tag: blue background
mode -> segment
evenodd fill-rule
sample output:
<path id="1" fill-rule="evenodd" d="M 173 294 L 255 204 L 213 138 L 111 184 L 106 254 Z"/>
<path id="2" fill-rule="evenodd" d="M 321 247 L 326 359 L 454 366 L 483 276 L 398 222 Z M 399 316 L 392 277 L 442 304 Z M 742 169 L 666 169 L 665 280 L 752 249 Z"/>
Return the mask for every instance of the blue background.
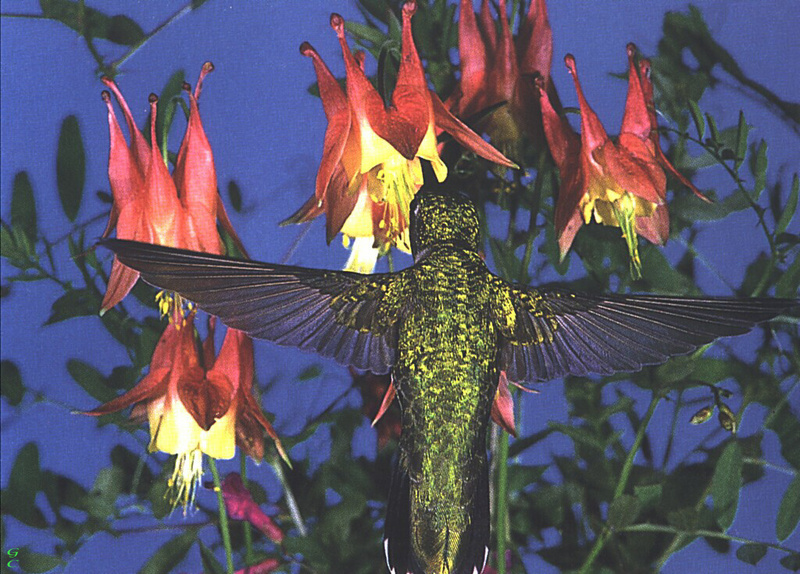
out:
<path id="1" fill-rule="evenodd" d="M 140 125 L 148 111 L 147 94 L 160 90 L 174 71 L 182 67 L 193 86 L 203 62 L 210 59 L 217 69 L 205 82 L 201 103 L 204 126 L 213 147 L 221 191 L 233 178 L 244 192 L 244 211 L 228 213 L 253 258 L 279 262 L 304 229 L 276 226 L 312 193 L 326 123 L 319 100 L 306 92 L 314 78 L 312 64 L 297 51 L 301 41 L 310 40 L 338 77 L 344 72 L 337 38 L 327 23 L 331 9 L 351 20 L 362 20 L 352 2 L 306 1 L 210 3 L 178 20 L 155 37 L 125 64 L 117 80 Z M 45 20 L 2 18 L 2 126 L 2 218 L 8 222 L 13 174 L 27 169 L 34 187 L 40 231 L 53 240 L 71 229 L 56 198 L 55 155 L 60 124 L 67 114 L 77 115 L 86 146 L 87 184 L 79 221 L 87 221 L 108 209 L 93 196 L 96 190 L 107 190 L 108 131 L 95 62 L 76 33 L 60 24 Z M 42 328 L 52 302 L 61 292 L 58 287 L 43 282 L 14 284 L 10 295 L 2 300 L 2 356 L 19 364 L 26 387 L 49 398 L 34 405 L 29 395 L 21 412 L 2 399 L 2 465 L 0 481 L 5 488 L 18 449 L 30 440 L 39 443 L 42 468 L 53 469 L 89 487 L 100 469 L 108 465 L 108 449 L 119 442 L 138 453 L 142 445 L 113 426 L 97 428 L 95 420 L 70 414 L 71 409 L 91 409 L 97 404 L 76 385 L 65 369 L 67 358 L 81 358 L 106 372 L 127 359 L 94 318 L 81 318 Z M 553 77 L 564 105 L 577 105 L 571 81 L 561 62 L 566 51 L 574 54 L 588 99 L 610 133 L 619 129 L 627 84 L 607 74 L 625 70 L 625 44 L 633 40 L 645 55 L 655 55 L 665 9 L 686 10 L 684 2 L 591 2 L 559 0 L 548 7 L 554 35 Z M 697 2 L 716 39 L 733 54 L 745 73 L 789 101 L 800 95 L 800 13 L 795 2 Z M 260 381 L 276 381 L 264 398 L 265 409 L 276 414 L 279 433 L 297 433 L 309 416 L 321 410 L 351 382 L 347 371 L 323 361 L 323 376 L 300 387 L 286 384 L 316 360 L 313 356 L 257 343 L 257 375 Z M 725 82 L 699 105 L 716 117 L 721 127 L 734 124 L 741 107 L 754 128 L 750 137 L 768 139 L 771 178 L 779 172 L 786 190 L 792 173 L 800 167 L 800 143 L 796 134 L 755 101 Z M 715 271 L 701 271 L 702 288 L 716 295 L 732 294 L 720 276 L 737 285 L 745 272 L 741 261 L 766 248 L 751 210 L 726 219 L 726 226 L 703 232 L 698 244 Z M 159 545 L 176 531 L 111 538 L 100 533 L 85 545 L 64 572 L 134 572 Z M 768 478 L 746 492 L 731 533 L 758 540 L 774 540 L 774 521 L 780 499 L 792 476 L 767 469 Z M 326 249 L 322 219 L 312 224 L 288 262 L 299 265 L 340 268 L 348 255 L 337 240 Z M 523 400 L 522 433 L 533 433 L 550 420 L 567 421 L 560 381 Z M 699 540 L 669 562 L 663 572 L 693 572 L 699 563 L 706 572 L 749 571 L 733 556 L 720 557 Z M 110 13 L 124 12 L 149 31 L 183 6 L 183 2 L 94 2 L 88 4 Z M 8 546 L 30 545 L 43 553 L 51 550 L 38 533 L 7 517 Z M 552 439 L 525 460 L 534 464 L 548 461 L 553 453 L 569 454 L 569 445 Z M 680 433 L 680 452 L 687 453 L 712 431 L 705 427 L 691 427 Z M 250 469 L 250 476 L 266 484 L 273 502 L 279 495 L 271 470 L 266 466 Z M 721 171 L 705 170 L 697 185 L 730 192 Z M 3 13 L 39 13 L 38 2 L 2 2 Z M 375 452 L 375 438 L 364 424 L 357 452 Z M 767 460 L 781 461 L 776 438 L 770 432 L 764 441 Z M 740 433 L 752 433 L 764 413 L 747 413 Z M 778 552 L 770 551 L 758 571 L 780 570 Z M 194 548 L 180 570 L 200 572 L 199 554 Z M 646 406 L 647 395 L 624 383 L 616 387 Z M 87 237 L 99 237 L 106 222 L 102 217 L 87 228 Z M 534 556 L 528 571 L 553 572 L 553 568 Z M 669 412 L 660 407 L 652 424 L 668 426 Z M 64 274 L 73 273 L 64 248 L 58 250 Z M 98 43 L 102 53 L 125 52 L 121 47 Z M 182 132 L 174 128 L 170 149 L 177 150 Z M 800 535 L 796 532 L 785 543 L 800 549 Z M 221 463 L 222 472 L 236 470 L 239 462 Z M 13 271 L 3 259 L 3 284 Z M 307 447 L 300 446 L 291 456 L 305 457 Z M 401 254 L 396 263 L 405 267 L 411 260 Z M 746 354 L 748 336 L 736 343 Z M 381 563 L 380 548 L 375 549 L 376 569 Z M 359 404 L 357 395 L 350 393 L 348 403 Z M 178 512 L 167 523 L 183 521 Z M 316 443 L 324 454 L 324 435 Z"/>

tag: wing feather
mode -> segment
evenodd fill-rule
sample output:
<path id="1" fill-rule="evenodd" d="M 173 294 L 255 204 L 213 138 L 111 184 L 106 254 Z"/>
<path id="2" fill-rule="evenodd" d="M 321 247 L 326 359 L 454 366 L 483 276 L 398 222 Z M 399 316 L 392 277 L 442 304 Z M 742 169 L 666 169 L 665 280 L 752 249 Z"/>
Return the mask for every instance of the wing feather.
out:
<path id="1" fill-rule="evenodd" d="M 100 243 L 113 251 L 124 264 L 139 271 L 144 280 L 158 287 L 177 292 L 228 325 L 246 332 L 254 337 L 270 340 L 278 344 L 315 351 L 340 363 L 380 374 L 388 373 L 395 360 L 397 344 L 397 321 L 401 311 L 404 273 L 369 275 L 270 264 L 109 238 Z"/>
<path id="2" fill-rule="evenodd" d="M 510 379 L 521 382 L 540 382 L 568 375 L 607 374 L 640 370 L 643 366 L 662 363 L 672 356 L 688 353 L 718 337 L 743 334 L 754 326 L 800 304 L 799 300 L 756 298 L 693 298 L 650 295 L 612 295 L 600 296 L 573 293 L 565 290 L 542 290 L 506 285 L 506 290 L 499 295 L 498 309 L 513 309 L 511 317 L 499 315 L 498 324 L 503 337 L 500 354 L 501 369 L 505 370 Z"/>

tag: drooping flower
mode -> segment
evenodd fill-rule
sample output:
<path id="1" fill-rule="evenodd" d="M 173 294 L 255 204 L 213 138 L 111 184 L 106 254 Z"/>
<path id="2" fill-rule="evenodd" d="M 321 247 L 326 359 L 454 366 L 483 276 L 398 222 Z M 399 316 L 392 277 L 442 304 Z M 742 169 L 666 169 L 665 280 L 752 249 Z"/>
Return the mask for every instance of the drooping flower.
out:
<path id="1" fill-rule="evenodd" d="M 522 135 L 526 134 L 535 147 L 540 147 L 544 142 L 538 96 L 533 81 L 535 76 L 541 77 L 547 92 L 557 108 L 557 95 L 550 77 L 553 47 L 553 37 L 548 18 L 545 0 L 531 0 L 525 19 L 521 22 L 516 40 L 512 34 L 506 11 L 506 0 L 499 0 L 497 8 L 497 21 L 493 20 L 488 0 L 482 2 L 480 13 L 476 16 L 472 0 L 461 0 L 459 22 L 459 54 L 461 75 L 458 94 L 453 100 L 454 108 L 462 119 L 478 115 L 495 105 L 506 102 L 477 124 L 487 132 L 492 142 L 505 153 L 514 157 L 519 153 L 518 147 Z"/>
<path id="2" fill-rule="evenodd" d="M 222 492 L 228 516 L 234 520 L 247 521 L 267 536 L 271 540 L 279 544 L 283 541 L 284 533 L 272 519 L 262 511 L 258 504 L 254 501 L 250 492 L 244 485 L 240 475 L 236 473 L 229 473 L 222 482 Z"/>
<path id="3" fill-rule="evenodd" d="M 109 166 L 108 171 L 113 200 L 109 221 L 102 237 L 108 236 L 114 228 L 119 238 L 222 254 L 223 248 L 216 227 L 217 220 L 244 253 L 241 242 L 233 229 L 218 193 L 212 152 L 201 122 L 197 103 L 203 80 L 214 67 L 207 62 L 203 68 L 194 94 L 189 93 L 190 115 L 186 132 L 178 156 L 175 172 L 172 178 L 157 145 L 150 146 L 137 128 L 130 109 L 116 84 L 110 78 L 103 78 L 103 82 L 114 94 L 122 110 L 132 142 L 127 144 L 113 109 L 109 91 L 102 92 L 107 107 L 110 138 Z M 138 278 L 138 272 L 126 267 L 115 258 L 106 294 L 101 305 L 101 314 L 123 300 Z M 156 142 L 155 125 L 158 98 L 152 93 L 150 97 L 151 117 L 150 133 L 152 142 Z M 183 87 L 189 91 L 188 84 Z"/>
<path id="4" fill-rule="evenodd" d="M 365 238 L 355 243 L 348 268 L 370 271 L 379 252 L 393 245 L 410 252 L 407 232 L 410 202 L 423 183 L 420 159 L 428 160 L 432 165 L 437 179 L 443 182 L 448 170 L 437 152 L 436 130 L 445 130 L 459 143 L 484 158 L 509 167 L 514 167 L 513 163 L 455 118 L 428 87 L 411 32 L 411 19 L 416 9 L 416 2 L 406 2 L 403 7 L 402 55 L 391 104 L 387 105 L 364 73 L 362 56 L 353 54 L 346 42 L 343 18 L 337 14 L 331 15 L 331 25 L 338 35 L 345 63 L 346 75 L 346 92 L 342 89 L 319 55 L 309 43 L 301 44 L 301 52 L 312 59 L 328 124 L 325 136 L 322 159 L 316 181 L 315 194 L 285 223 L 297 223 L 309 220 L 325 212 L 328 242 L 341 231 L 346 238 Z"/>
<path id="5" fill-rule="evenodd" d="M 578 76 L 574 56 L 567 54 L 565 61 L 574 81 L 581 111 L 581 137 L 573 131 L 566 119 L 557 114 L 542 82 L 538 82 L 544 129 L 553 157 L 560 171 L 561 183 L 555 214 L 555 225 L 562 257 L 566 255 L 579 228 L 593 219 L 599 223 L 620 227 L 629 249 L 634 278 L 640 275 L 641 265 L 638 253 L 637 233 L 656 245 L 664 245 L 669 235 L 669 217 L 666 205 L 666 177 L 663 169 L 678 173 L 661 151 L 647 63 L 641 67 L 646 73 L 641 76 L 634 60 L 635 47 L 631 43 L 628 47 L 629 69 L 629 83 L 624 116 L 619 136 L 616 142 L 610 139 L 597 116 L 585 99 Z M 679 173 L 679 179 L 697 194 L 706 199 Z"/>
<path id="6" fill-rule="evenodd" d="M 148 374 L 130 391 L 87 413 L 96 416 L 112 413 L 135 404 L 132 417 L 147 415 L 151 438 L 148 450 L 178 455 L 170 484 L 174 504 L 181 502 L 185 509 L 193 502 L 197 483 L 203 473 L 202 454 L 218 459 L 228 459 L 234 456 L 237 442 L 244 448 L 246 453 L 258 459 L 263 455 L 263 432 L 274 439 L 281 455 L 286 457 L 277 435 L 252 396 L 253 358 L 252 341 L 243 333 L 232 329 L 228 330 L 218 357 L 210 365 L 201 363 L 201 356 L 196 343 L 192 311 L 183 325 L 171 321 L 156 346 Z M 213 339 L 213 323 L 208 336 Z"/>

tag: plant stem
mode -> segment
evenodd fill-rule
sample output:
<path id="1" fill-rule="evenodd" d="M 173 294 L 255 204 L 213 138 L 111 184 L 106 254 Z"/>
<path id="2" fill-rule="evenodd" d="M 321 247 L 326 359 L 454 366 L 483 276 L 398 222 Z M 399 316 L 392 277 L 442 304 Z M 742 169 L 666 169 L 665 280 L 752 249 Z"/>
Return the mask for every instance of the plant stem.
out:
<path id="1" fill-rule="evenodd" d="M 270 463 L 274 470 L 282 486 L 289 510 L 293 520 L 301 536 L 307 536 L 307 531 L 298 507 L 297 503 L 284 472 L 281 461 L 275 457 Z"/>
<path id="2" fill-rule="evenodd" d="M 722 539 L 743 544 L 759 544 L 791 554 L 796 552 L 792 549 L 775 543 L 756 541 L 741 537 L 733 536 L 719 531 L 703 530 L 697 530 L 685 531 L 675 527 L 666 525 L 649 524 L 645 523 L 619 528 L 619 532 L 642 532 L 665 533 L 674 534 L 678 536 L 687 536 L 713 538 Z"/>
<path id="3" fill-rule="evenodd" d="M 150 40 L 158 33 L 192 10 L 193 2 L 187 4 L 159 25 L 135 44 L 120 58 L 109 65 L 109 68 L 115 72 L 130 58 Z"/>
<path id="4" fill-rule="evenodd" d="M 625 461 L 617 484 L 612 502 L 621 496 L 624 492 L 634 464 L 635 457 L 640 448 L 646 433 L 647 428 L 656 408 L 662 397 L 659 393 L 654 393 L 647 411 L 642 421 L 631 449 L 628 454 Z M 582 574 L 587 574 L 613 532 L 606 523 L 603 528 L 600 534 L 596 539 L 594 545 L 579 571 Z"/>
<path id="5" fill-rule="evenodd" d="M 496 508 L 496 522 L 495 529 L 497 536 L 497 574 L 506 574 L 506 562 L 505 558 L 508 533 L 508 470 L 509 436 L 504 430 L 500 430 L 498 449 L 496 453 L 497 459 L 496 467 L 497 471 Z"/>
<path id="6" fill-rule="evenodd" d="M 251 524 L 247 521 L 243 521 L 245 544 L 245 557 L 247 565 L 251 565 L 254 560 L 253 551 L 253 537 Z M 246 471 L 246 456 L 243 449 L 240 449 L 240 474 L 244 487 L 249 490 L 248 481 Z"/>
<path id="7" fill-rule="evenodd" d="M 219 474 L 216 466 L 215 459 L 209 457 L 210 465 L 213 477 L 214 487 L 217 497 L 219 513 L 220 527 L 222 534 L 223 544 L 225 549 L 227 572 L 229 574 L 234 574 L 233 557 L 227 513 L 221 486 Z"/>

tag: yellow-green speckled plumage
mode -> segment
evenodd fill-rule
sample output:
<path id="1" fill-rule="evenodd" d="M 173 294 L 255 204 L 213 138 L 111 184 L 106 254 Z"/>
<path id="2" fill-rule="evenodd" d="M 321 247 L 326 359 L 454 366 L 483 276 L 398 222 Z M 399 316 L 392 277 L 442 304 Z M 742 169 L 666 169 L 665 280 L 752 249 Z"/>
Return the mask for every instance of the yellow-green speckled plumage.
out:
<path id="1" fill-rule="evenodd" d="M 461 538 L 468 530 L 474 505 L 484 503 L 474 498 L 485 494 L 477 491 L 481 474 L 486 472 L 486 430 L 499 375 L 496 364 L 497 332 L 490 313 L 492 294 L 488 271 L 476 250 L 446 242 L 436 244 L 417 265 L 411 283 L 412 302 L 407 309 L 398 338 L 398 353 L 393 375 L 402 411 L 404 430 L 400 444 L 399 466 L 409 477 L 411 549 L 426 571 L 437 574 L 455 571 L 455 562 L 464 558 Z"/>

